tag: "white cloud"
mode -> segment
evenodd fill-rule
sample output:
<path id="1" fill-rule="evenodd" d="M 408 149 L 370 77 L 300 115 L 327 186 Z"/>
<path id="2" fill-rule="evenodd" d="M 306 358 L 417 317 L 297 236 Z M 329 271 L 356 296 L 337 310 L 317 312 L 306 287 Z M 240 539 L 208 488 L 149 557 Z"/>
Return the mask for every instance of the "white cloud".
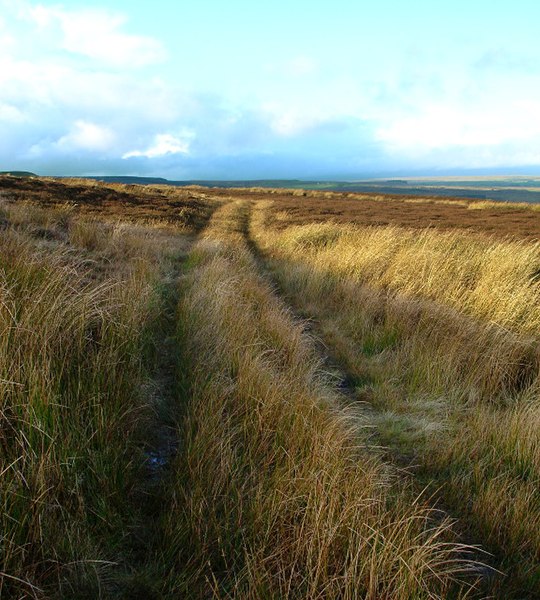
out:
<path id="1" fill-rule="evenodd" d="M 516 74 L 508 68 L 503 79 L 493 67 L 487 75 L 473 66 L 448 75 L 436 60 L 432 70 L 360 72 L 317 63 L 309 56 L 289 54 L 289 60 L 277 60 L 268 67 L 264 84 L 252 83 L 251 96 L 224 97 L 219 94 L 184 92 L 166 69 L 140 72 L 136 70 L 162 59 L 166 53 L 158 39 L 131 33 L 124 16 L 106 9 L 75 9 L 67 2 L 54 6 L 43 0 L 41 4 L 24 0 L 0 0 L 0 161 L 19 161 L 21 168 L 43 172 L 55 160 L 60 173 L 65 163 L 75 172 L 106 169 L 159 171 L 197 167 L 201 172 L 223 157 L 278 156 L 318 157 L 322 165 L 349 156 L 361 162 L 364 156 L 394 164 L 478 166 L 540 162 L 540 80 L 523 70 Z M 244 162 L 231 160 L 226 168 L 241 174 Z M 123 160 L 137 157 L 151 160 Z"/>
<path id="2" fill-rule="evenodd" d="M 317 120 L 307 114 L 291 109 L 274 115 L 271 120 L 271 127 L 274 132 L 282 136 L 292 136 L 300 134 L 317 124 Z"/>
<path id="3" fill-rule="evenodd" d="M 108 65 L 127 67 L 139 67 L 159 62 L 165 58 L 166 52 L 160 41 L 151 37 L 124 33 L 122 29 L 127 20 L 125 16 L 102 9 L 65 10 L 57 7 L 35 6 L 29 5 L 24 14 L 43 32 L 49 31 L 54 35 L 58 27 L 60 35 L 57 42 L 63 50 L 76 54 L 80 54 Z"/>
<path id="4" fill-rule="evenodd" d="M 20 8 L 19 15 L 24 18 L 24 17 L 32 19 L 40 29 L 44 29 L 53 23 L 59 11 L 56 9 L 48 8 L 41 5 L 36 6 L 28 5 L 22 5 Z"/>
<path id="5" fill-rule="evenodd" d="M 6 23 L 4 18 L 0 14 L 0 52 L 5 53 L 13 49 L 16 42 L 15 38 Z"/>
<path id="6" fill-rule="evenodd" d="M 23 122 L 28 119 L 25 114 L 19 109 L 15 106 L 8 104 L 0 102 L 0 122 L 3 121 L 9 123 L 19 123 Z"/>
<path id="7" fill-rule="evenodd" d="M 540 124 L 533 116 L 540 114 L 540 101 L 529 101 L 517 100 L 513 102 L 499 104 L 495 100 L 491 102 L 452 105 L 432 104 L 421 108 L 413 115 L 391 117 L 378 128 L 377 138 L 390 146 L 393 150 L 412 149 L 427 151 L 457 146 L 461 147 L 494 146 L 515 142 L 535 141 L 540 135 Z"/>
<path id="8" fill-rule="evenodd" d="M 115 139 L 114 133 L 108 128 L 89 122 L 83 120 L 79 120 L 75 122 L 73 127 L 69 133 L 58 140 L 57 145 L 61 149 L 72 150 L 105 151 L 110 148 Z"/>
<path id="9" fill-rule="evenodd" d="M 188 154 L 190 147 L 190 138 L 195 135 L 190 132 L 184 132 L 183 137 L 176 137 L 170 134 L 160 134 L 156 135 L 152 144 L 146 150 L 135 150 L 125 153 L 121 158 L 128 159 L 134 157 L 156 158 L 171 154 Z"/>
<path id="10" fill-rule="evenodd" d="M 335 122 L 336 118 L 342 118 L 347 115 L 340 111 L 336 111 L 327 106 L 320 104 L 307 106 L 302 102 L 286 102 L 264 103 L 261 108 L 262 116 L 269 124 L 271 131 L 281 137 L 292 137 L 301 135 L 322 126 L 327 123 Z"/>

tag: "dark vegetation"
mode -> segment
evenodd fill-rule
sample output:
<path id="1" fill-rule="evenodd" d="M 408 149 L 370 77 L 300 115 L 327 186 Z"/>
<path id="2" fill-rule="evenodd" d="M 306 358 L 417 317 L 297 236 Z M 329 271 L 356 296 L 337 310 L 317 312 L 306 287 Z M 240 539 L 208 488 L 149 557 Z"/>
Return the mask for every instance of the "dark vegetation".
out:
<path id="1" fill-rule="evenodd" d="M 38 205 L 43 208 L 53 208 L 65 204 L 72 206 L 78 214 L 109 219 L 131 220 L 164 223 L 197 230 L 203 226 L 207 218 L 209 202 L 206 194 L 199 190 L 193 191 L 164 186 L 146 186 L 122 184 L 101 184 L 91 180 L 75 180 L 69 179 L 59 180 L 44 178 L 39 179 L 6 177 L 0 177 L 0 192 L 8 198 L 12 197 L 19 202 L 26 202 Z"/>

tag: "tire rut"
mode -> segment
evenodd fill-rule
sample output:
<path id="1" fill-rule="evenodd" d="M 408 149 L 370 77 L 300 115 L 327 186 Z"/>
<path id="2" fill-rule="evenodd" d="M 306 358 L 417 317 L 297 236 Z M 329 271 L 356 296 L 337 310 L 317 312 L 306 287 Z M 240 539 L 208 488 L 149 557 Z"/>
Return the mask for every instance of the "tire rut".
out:
<path id="1" fill-rule="evenodd" d="M 481 598 L 508 598 L 504 591 L 492 596 L 493 585 L 501 586 L 500 577 L 505 575 L 490 560 L 491 555 L 482 549 L 482 543 L 464 531 L 460 524 L 460 517 L 447 507 L 435 492 L 426 497 L 426 483 L 419 480 L 415 472 L 418 468 L 413 456 L 405 455 L 397 446 L 393 448 L 383 444 L 374 421 L 379 412 L 375 406 L 367 400 L 359 398 L 354 381 L 354 375 L 349 373 L 333 352 L 331 345 L 325 343 L 324 334 L 316 318 L 301 311 L 293 305 L 273 274 L 265 256 L 251 234 L 251 223 L 253 202 L 249 202 L 243 230 L 247 245 L 254 257 L 262 276 L 270 282 L 274 291 L 295 318 L 304 324 L 305 330 L 312 340 L 317 351 L 322 360 L 323 368 L 334 377 L 344 404 L 355 409 L 364 429 L 367 423 L 371 433 L 369 437 L 370 449 L 380 453 L 382 460 L 398 473 L 399 477 L 410 485 L 416 495 L 432 508 L 434 525 L 441 523 L 446 519 L 450 519 L 454 524 L 453 530 L 460 541 L 467 549 L 464 553 L 463 559 L 470 562 L 470 576 L 479 580 Z"/>
<path id="2" fill-rule="evenodd" d="M 182 294 L 182 283 L 189 255 L 196 241 L 204 231 L 204 227 L 195 234 L 184 234 L 180 237 L 175 258 L 160 285 L 160 303 L 152 345 L 149 376 L 141 392 L 142 397 L 150 415 L 139 435 L 138 447 L 140 466 L 140 475 L 138 484 L 126 501 L 131 505 L 133 517 L 130 529 L 126 533 L 123 545 L 123 561 L 117 565 L 109 596 L 104 597 L 131 599 L 150 599 L 162 597 L 161 582 L 168 568 L 160 558 L 161 520 L 169 504 L 172 491 L 170 487 L 171 471 L 176 457 L 182 451 L 181 424 L 183 417 L 183 399 L 182 378 L 179 369 L 182 353 L 181 341 L 177 333 L 178 317 L 177 310 Z"/>

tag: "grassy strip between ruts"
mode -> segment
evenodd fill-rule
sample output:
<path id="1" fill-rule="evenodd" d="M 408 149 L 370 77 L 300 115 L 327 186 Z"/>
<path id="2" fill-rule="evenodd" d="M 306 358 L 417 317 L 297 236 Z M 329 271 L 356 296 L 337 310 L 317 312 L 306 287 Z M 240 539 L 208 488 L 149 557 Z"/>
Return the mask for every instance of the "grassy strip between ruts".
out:
<path id="1" fill-rule="evenodd" d="M 344 407 L 332 381 L 325 375 L 310 339 L 260 275 L 244 238 L 248 208 L 246 203 L 232 202 L 218 211 L 194 250 L 180 314 L 180 328 L 190 372 L 190 399 L 182 435 L 183 447 L 172 473 L 173 500 L 163 519 L 163 546 L 169 549 L 170 574 L 166 592 L 173 597 L 262 598 L 341 598 L 402 599 L 464 596 L 468 586 L 456 583 L 467 571 L 462 548 L 451 542 L 451 529 L 411 495 L 391 470 L 368 448 L 359 415 Z"/>
<path id="2" fill-rule="evenodd" d="M 464 236 L 430 231 L 420 234 L 388 228 L 361 230 L 333 225 L 300 227 L 279 232 L 270 227 L 269 206 L 260 206 L 251 233 L 263 250 L 282 289 L 299 310 L 318 321 L 326 343 L 356 384 L 358 397 L 368 400 L 375 407 L 380 439 L 396 452 L 422 464 L 424 477 L 441 489 L 443 498 L 496 556 L 509 575 L 502 591 L 494 591 L 502 598 L 539 593 L 540 503 L 537 484 L 540 479 L 537 340 L 528 334 L 536 321 L 538 309 L 536 279 L 538 248 L 536 244 L 467 240 Z M 486 320 L 487 314 L 515 332 Z"/>

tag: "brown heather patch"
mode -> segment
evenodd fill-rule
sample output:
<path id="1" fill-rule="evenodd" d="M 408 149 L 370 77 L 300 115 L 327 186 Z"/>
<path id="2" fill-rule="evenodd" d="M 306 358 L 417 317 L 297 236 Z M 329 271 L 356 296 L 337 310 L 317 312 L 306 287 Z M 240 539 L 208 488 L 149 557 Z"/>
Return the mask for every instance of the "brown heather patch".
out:
<path id="1" fill-rule="evenodd" d="M 0 195 L 7 200 L 32 204 L 36 204 L 45 209 L 71 205 L 76 212 L 102 219 L 127 220 L 164 223 L 196 231 L 203 227 L 215 203 L 206 194 L 199 191 L 167 186 L 151 186 L 116 184 L 107 184 L 90 180 L 78 179 L 26 178 L 0 176 Z"/>
<path id="2" fill-rule="evenodd" d="M 522 204 L 481 202 L 474 200 L 430 197 L 420 198 L 416 197 L 368 194 L 353 194 L 341 192 L 325 192 L 294 190 L 230 189 L 226 190 L 213 188 L 207 192 L 214 197 L 231 196 L 256 200 L 274 200 L 274 210 L 281 216 L 273 224 L 281 230 L 291 225 L 299 225 L 316 222 L 326 222 L 347 223 L 378 226 L 391 225 L 419 229 L 428 227 L 446 230 L 460 230 L 491 235 L 503 238 L 523 239 L 535 241 L 540 239 L 540 212 L 532 208 L 528 209 Z"/>
<path id="3" fill-rule="evenodd" d="M 73 202 L 81 212 L 107 218 L 163 221 L 200 231 L 208 217 L 210 207 L 230 199 L 273 200 L 276 217 L 274 226 L 280 229 L 293 225 L 321 222 L 347 223 L 378 226 L 391 225 L 416 229 L 431 228 L 446 230 L 458 230 L 491 235 L 501 238 L 523 239 L 533 241 L 540 240 L 540 211 L 533 205 L 484 201 L 460 198 L 421 197 L 384 194 L 368 194 L 261 188 L 208 188 L 200 186 L 177 187 L 173 186 L 106 183 L 77 178 L 56 179 L 50 178 L 20 178 L 0 176 L 0 194 L 44 206 L 53 206 Z"/>

